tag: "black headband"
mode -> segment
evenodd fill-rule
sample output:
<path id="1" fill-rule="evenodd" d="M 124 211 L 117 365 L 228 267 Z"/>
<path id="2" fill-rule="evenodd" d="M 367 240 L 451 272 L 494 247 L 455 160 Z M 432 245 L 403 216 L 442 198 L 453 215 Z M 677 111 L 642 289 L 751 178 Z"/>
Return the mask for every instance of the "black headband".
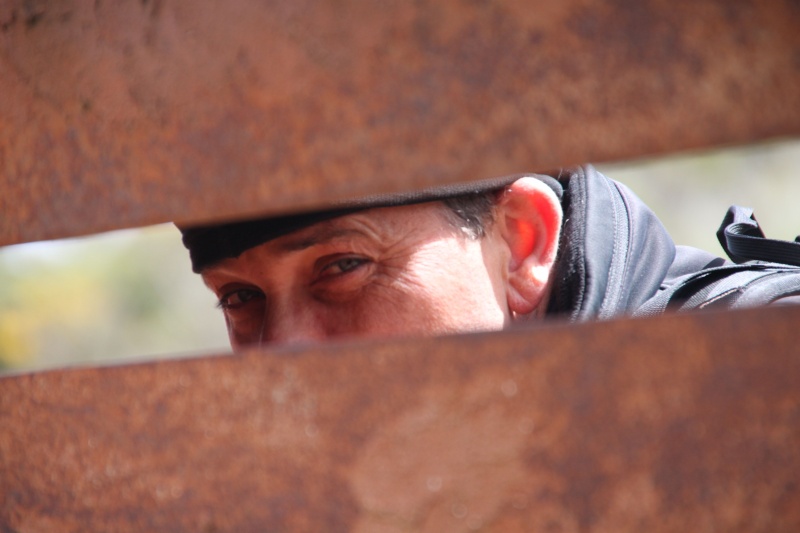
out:
<path id="1" fill-rule="evenodd" d="M 189 250 L 193 271 L 198 274 L 205 268 L 227 258 L 235 258 L 247 250 L 276 238 L 326 220 L 372 208 L 400 206 L 439 200 L 470 194 L 478 194 L 504 188 L 518 179 L 526 176 L 538 178 L 552 188 L 560 199 L 563 190 L 559 182 L 550 176 L 526 174 L 516 175 L 476 182 L 456 184 L 419 191 L 388 194 L 366 197 L 347 204 L 341 204 L 325 210 L 211 225 L 199 225 L 179 228 L 183 236 L 183 244 Z"/>

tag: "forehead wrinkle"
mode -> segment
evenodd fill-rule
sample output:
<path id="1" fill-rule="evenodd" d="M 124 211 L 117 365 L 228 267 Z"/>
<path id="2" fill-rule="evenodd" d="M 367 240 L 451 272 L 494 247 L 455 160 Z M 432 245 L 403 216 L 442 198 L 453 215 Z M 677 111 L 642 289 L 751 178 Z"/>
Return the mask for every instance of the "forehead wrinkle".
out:
<path id="1" fill-rule="evenodd" d="M 342 227 L 332 221 L 320 224 L 307 230 L 303 231 L 296 235 L 290 235 L 285 238 L 275 242 L 275 248 L 277 252 L 284 253 L 301 251 L 321 244 L 325 244 L 337 239 L 348 237 L 368 237 L 367 234 L 357 229 Z"/>
<path id="2" fill-rule="evenodd" d="M 437 213 L 442 223 L 450 227 L 443 204 L 432 202 L 406 206 L 399 206 L 371 209 L 322 222 L 273 241 L 271 248 L 275 253 L 301 251 L 317 245 L 326 244 L 337 239 L 355 237 L 380 243 L 386 246 L 397 243 L 409 235 L 415 234 L 419 228 L 417 222 L 424 213 L 419 211 L 432 204 L 443 208 Z"/>

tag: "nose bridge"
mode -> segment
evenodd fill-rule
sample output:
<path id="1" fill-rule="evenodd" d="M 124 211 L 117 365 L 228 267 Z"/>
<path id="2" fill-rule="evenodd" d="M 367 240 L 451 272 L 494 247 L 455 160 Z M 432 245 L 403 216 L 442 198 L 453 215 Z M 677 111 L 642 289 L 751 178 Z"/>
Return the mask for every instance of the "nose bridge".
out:
<path id="1" fill-rule="evenodd" d="M 274 306 L 271 313 L 265 317 L 265 321 L 262 342 L 268 344 L 293 344 L 320 341 L 325 338 L 325 330 L 319 318 L 313 311 L 309 305 L 305 305 L 293 299 L 288 299 L 277 306 Z"/>

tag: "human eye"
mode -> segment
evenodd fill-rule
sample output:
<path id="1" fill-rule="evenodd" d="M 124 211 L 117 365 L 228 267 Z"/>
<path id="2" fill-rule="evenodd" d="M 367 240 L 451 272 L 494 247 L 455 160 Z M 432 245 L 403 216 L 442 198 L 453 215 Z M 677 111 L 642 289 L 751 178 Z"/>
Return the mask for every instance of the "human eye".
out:
<path id="1" fill-rule="evenodd" d="M 260 291 L 255 289 L 239 288 L 225 293 L 219 298 L 218 307 L 224 310 L 234 310 L 242 307 L 251 302 L 260 301 L 264 299 L 264 294 Z"/>
<path id="2" fill-rule="evenodd" d="M 326 276 L 341 275 L 354 270 L 368 262 L 366 258 L 349 256 L 337 259 L 325 265 L 320 272 L 321 275 Z"/>

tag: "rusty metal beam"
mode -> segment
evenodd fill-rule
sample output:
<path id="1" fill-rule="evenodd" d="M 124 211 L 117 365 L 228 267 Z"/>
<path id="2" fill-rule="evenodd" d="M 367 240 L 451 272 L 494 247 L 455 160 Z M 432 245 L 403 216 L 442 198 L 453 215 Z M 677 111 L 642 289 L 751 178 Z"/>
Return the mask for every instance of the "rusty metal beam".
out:
<path id="1" fill-rule="evenodd" d="M 800 360 L 797 353 L 800 306 L 731 313 L 672 316 L 449 338 L 348 345 L 152 363 L 131 366 L 64 370 L 0 378 L 0 531 L 238 531 L 655 531 L 794 532 L 800 530 Z"/>
<path id="2" fill-rule="evenodd" d="M 0 245 L 175 220 L 206 220 L 313 206 L 358 195 L 556 167 L 578 162 L 607 160 L 800 134 L 800 8 L 791 0 L 674 2 L 667 0 L 462 1 L 272 0 L 108 2 L 5 0 L 0 11 Z"/>

